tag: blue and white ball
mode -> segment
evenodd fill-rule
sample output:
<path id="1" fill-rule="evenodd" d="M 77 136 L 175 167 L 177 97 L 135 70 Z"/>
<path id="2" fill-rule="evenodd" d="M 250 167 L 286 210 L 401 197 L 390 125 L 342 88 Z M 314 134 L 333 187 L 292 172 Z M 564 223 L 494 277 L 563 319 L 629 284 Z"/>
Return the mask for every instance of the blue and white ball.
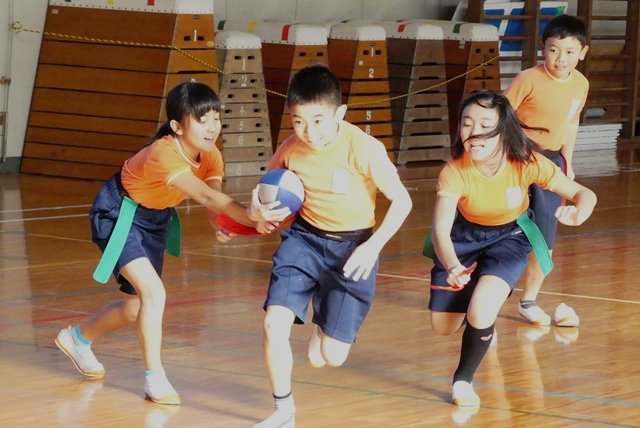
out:
<path id="1" fill-rule="evenodd" d="M 292 214 L 296 213 L 300 208 L 304 200 L 304 190 L 303 183 L 296 174 L 286 169 L 275 169 L 268 172 L 260 179 L 258 192 L 259 198 L 261 203 L 266 204 L 276 201 L 280 201 L 280 205 L 274 208 L 288 207 Z"/>

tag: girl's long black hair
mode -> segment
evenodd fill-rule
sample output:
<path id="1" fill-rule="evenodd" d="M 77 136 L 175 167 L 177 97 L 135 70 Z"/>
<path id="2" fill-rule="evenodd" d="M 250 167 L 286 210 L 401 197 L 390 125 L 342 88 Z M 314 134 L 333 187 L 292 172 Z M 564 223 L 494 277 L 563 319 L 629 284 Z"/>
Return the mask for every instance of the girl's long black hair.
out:
<path id="1" fill-rule="evenodd" d="M 166 107 L 167 121 L 161 125 L 152 139 L 153 142 L 167 135 L 174 135 L 173 130 L 171 128 L 170 123 L 173 119 L 180 123 L 191 114 L 198 119 L 210 111 L 220 112 L 220 101 L 218 96 L 215 91 L 205 84 L 191 80 L 181 83 L 169 91 L 166 101 Z"/>
<path id="2" fill-rule="evenodd" d="M 491 109 L 496 109 L 498 112 L 498 121 L 495 128 L 486 134 L 472 135 L 468 138 L 487 139 L 501 135 L 503 147 L 509 160 L 519 162 L 528 162 L 532 160 L 532 155 L 533 151 L 540 151 L 541 147 L 524 133 L 523 129 L 535 130 L 537 131 L 548 132 L 547 128 L 538 128 L 530 127 L 520 122 L 516 115 L 507 98 L 503 95 L 493 91 L 482 90 L 474 93 L 460 104 L 458 114 L 458 125 L 462 120 L 462 115 L 465 108 L 474 103 L 484 108 Z M 464 152 L 464 146 L 458 131 L 455 142 L 451 147 L 451 156 L 455 159 L 459 158 Z"/>

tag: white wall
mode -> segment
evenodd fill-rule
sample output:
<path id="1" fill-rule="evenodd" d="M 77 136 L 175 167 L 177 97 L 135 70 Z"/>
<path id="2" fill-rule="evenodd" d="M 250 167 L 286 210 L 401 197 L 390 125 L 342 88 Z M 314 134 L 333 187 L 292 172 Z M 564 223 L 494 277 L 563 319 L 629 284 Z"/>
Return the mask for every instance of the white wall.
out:
<path id="1" fill-rule="evenodd" d="M 11 58 L 8 54 L 8 43 L 0 43 L 0 68 L 2 75 L 11 78 L 11 84 L 2 91 L 9 91 L 8 121 L 6 131 L 7 137 L 6 158 L 17 158 L 21 157 L 24 136 L 37 64 L 41 40 L 41 34 L 23 31 L 17 33 L 10 30 L 10 22 L 20 22 L 24 28 L 42 31 L 46 12 L 46 0 L 5 0 L 0 2 L 0 40 L 5 41 L 11 40 Z M 9 16 L 11 11 L 14 16 Z"/>
<path id="2" fill-rule="evenodd" d="M 418 0 L 404 0 L 400 1 L 382 0 L 240 0 L 217 0 L 216 5 L 216 20 L 225 19 L 246 21 L 250 19 L 260 20 L 301 21 L 339 21 L 349 19 L 369 19 L 373 20 L 388 19 L 437 17 L 440 1 Z"/>

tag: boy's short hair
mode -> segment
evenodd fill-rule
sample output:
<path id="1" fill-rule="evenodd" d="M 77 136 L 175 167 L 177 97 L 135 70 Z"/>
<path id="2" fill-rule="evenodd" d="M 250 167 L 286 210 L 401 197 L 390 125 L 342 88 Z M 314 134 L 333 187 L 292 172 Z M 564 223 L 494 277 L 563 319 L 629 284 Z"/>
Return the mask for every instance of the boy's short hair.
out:
<path id="1" fill-rule="evenodd" d="M 547 23 L 542 36 L 542 41 L 545 42 L 549 38 L 556 38 L 563 39 L 567 37 L 575 37 L 580 42 L 583 47 L 587 45 L 587 32 L 585 24 L 579 19 L 570 15 L 564 14 L 555 17 Z"/>
<path id="2" fill-rule="evenodd" d="M 293 77 L 289 85 L 286 100 L 288 106 L 315 103 L 327 103 L 338 108 L 342 103 L 342 95 L 338 78 L 324 65 L 312 65 L 304 68 L 298 71 Z"/>

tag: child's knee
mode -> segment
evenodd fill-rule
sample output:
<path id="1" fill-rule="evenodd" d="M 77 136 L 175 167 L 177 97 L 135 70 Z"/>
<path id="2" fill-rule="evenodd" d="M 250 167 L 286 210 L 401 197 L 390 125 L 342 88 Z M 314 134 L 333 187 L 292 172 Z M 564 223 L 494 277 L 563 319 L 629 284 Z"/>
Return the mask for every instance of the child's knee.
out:
<path id="1" fill-rule="evenodd" d="M 432 330 L 436 335 L 443 336 L 447 336 L 452 334 L 459 330 L 464 323 L 465 319 L 465 314 L 454 313 L 436 312 L 435 311 L 431 313 L 431 324 Z"/>
<path id="2" fill-rule="evenodd" d="M 288 339 L 290 335 L 292 325 L 293 325 L 294 316 L 292 312 L 287 309 L 282 308 L 283 310 L 278 309 L 272 310 L 269 308 L 265 316 L 263 326 L 265 336 L 269 339 Z"/>
<path id="3" fill-rule="evenodd" d="M 162 283 L 160 282 L 150 286 L 136 287 L 136 291 L 139 298 L 139 302 L 147 307 L 162 309 L 164 309 L 165 304 L 166 300 L 166 291 Z"/>
<path id="4" fill-rule="evenodd" d="M 432 330 L 436 335 L 441 336 L 447 336 L 451 335 L 457 331 L 460 327 L 459 325 L 457 326 L 450 326 L 452 325 L 443 326 L 432 324 Z"/>
<path id="5" fill-rule="evenodd" d="M 322 354 L 325 360 L 329 366 L 334 367 L 338 367 L 342 365 L 346 360 L 349 354 L 351 344 L 338 341 L 329 337 L 325 336 L 321 346 Z"/>

